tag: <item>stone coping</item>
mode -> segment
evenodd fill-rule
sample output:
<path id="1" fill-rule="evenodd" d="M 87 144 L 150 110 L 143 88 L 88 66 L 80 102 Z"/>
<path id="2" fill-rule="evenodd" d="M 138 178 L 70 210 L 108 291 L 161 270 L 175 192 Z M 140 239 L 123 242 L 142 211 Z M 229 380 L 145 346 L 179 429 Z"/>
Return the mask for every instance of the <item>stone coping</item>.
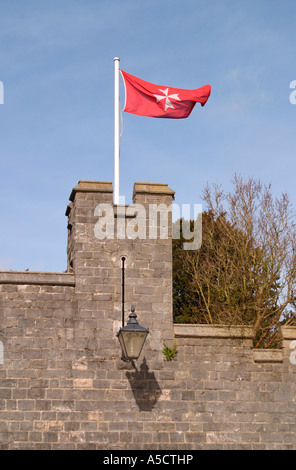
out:
<path id="1" fill-rule="evenodd" d="M 13 271 L 0 271 L 0 284 L 12 284 L 27 285 L 31 284 L 40 285 L 47 285 L 70 286 L 75 286 L 75 277 L 74 273 L 61 273 L 47 272 Z"/>
<path id="2" fill-rule="evenodd" d="M 136 182 L 134 183 L 133 192 L 133 199 L 136 193 L 137 194 L 146 194 L 169 195 L 173 196 L 175 195 L 175 191 L 174 191 L 168 187 L 168 184 L 164 183 L 160 183 Z"/>
<path id="3" fill-rule="evenodd" d="M 73 189 L 69 198 L 73 202 L 76 192 L 94 192 L 113 193 L 113 189 L 112 182 L 96 181 L 90 181 L 80 180 L 76 186 Z M 133 190 L 133 196 L 139 193 L 146 194 L 144 193 L 152 194 L 165 195 L 169 195 L 174 196 L 175 192 L 167 186 L 169 185 L 165 183 L 155 183 L 135 182 Z"/>
<path id="4" fill-rule="evenodd" d="M 113 191 L 112 182 L 96 181 L 92 181 L 80 180 L 76 186 L 73 189 L 69 198 L 71 202 L 72 201 L 73 201 L 77 192 L 88 192 L 113 193 Z"/>
<path id="5" fill-rule="evenodd" d="M 197 337 L 228 338 L 240 338 L 253 339 L 254 336 L 253 331 L 253 327 L 244 325 L 240 326 L 215 325 L 211 325 L 203 324 L 205 325 L 195 324 L 174 324 L 174 331 L 175 337 Z"/>
<path id="6" fill-rule="evenodd" d="M 281 334 L 283 339 L 288 340 L 296 340 L 296 327 L 288 327 L 282 326 L 281 329 Z"/>
<path id="7" fill-rule="evenodd" d="M 283 362 L 283 353 L 282 349 L 254 349 L 253 352 L 253 356 L 254 362 L 259 363 L 270 363 Z"/>
<path id="8" fill-rule="evenodd" d="M 249 338 L 253 339 L 253 327 L 245 325 L 229 325 L 191 324 L 184 324 L 174 323 L 174 329 L 175 337 L 201 337 L 244 338 Z M 282 338 L 288 340 L 296 340 L 296 327 L 289 327 L 281 326 L 280 330 Z"/>

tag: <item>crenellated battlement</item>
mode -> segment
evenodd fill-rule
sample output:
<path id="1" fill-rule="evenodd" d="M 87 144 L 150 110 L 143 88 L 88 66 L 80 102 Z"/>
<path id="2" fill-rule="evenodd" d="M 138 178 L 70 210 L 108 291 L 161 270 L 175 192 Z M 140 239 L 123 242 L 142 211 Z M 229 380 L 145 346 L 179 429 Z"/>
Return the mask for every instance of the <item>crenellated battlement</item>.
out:
<path id="1" fill-rule="evenodd" d="M 296 411 L 296 327 L 281 327 L 282 342 L 276 350 L 253 349 L 253 329 L 249 326 L 233 326 L 173 324 L 172 311 L 172 225 L 171 208 L 174 192 L 166 184 L 134 183 L 133 202 L 130 206 L 114 205 L 112 184 L 108 182 L 80 181 L 73 190 L 66 210 L 68 234 L 67 258 L 69 267 L 65 273 L 0 271 L 0 449 L 101 449 L 105 450 L 146 449 L 180 450 L 211 449 L 296 449 L 295 425 Z M 131 305 L 135 305 L 138 321 L 150 331 L 139 361 L 122 361 L 117 334 L 122 322 L 122 306 L 127 319 Z M 164 345 L 178 350 L 171 361 L 163 353 Z M 122 257 L 125 258 L 124 303 L 122 293 Z M 157 218 L 148 210 L 151 205 L 157 209 Z"/>

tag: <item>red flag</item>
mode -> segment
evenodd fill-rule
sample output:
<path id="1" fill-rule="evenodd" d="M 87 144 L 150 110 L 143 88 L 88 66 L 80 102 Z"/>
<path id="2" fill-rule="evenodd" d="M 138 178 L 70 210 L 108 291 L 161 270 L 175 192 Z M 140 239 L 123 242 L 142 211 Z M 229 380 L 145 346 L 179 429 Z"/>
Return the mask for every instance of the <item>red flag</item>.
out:
<path id="1" fill-rule="evenodd" d="M 134 114 L 151 117 L 160 118 L 172 118 L 179 119 L 188 117 L 197 102 L 201 103 L 201 107 L 205 105 L 211 93 L 211 85 L 206 85 L 198 89 L 190 90 L 161 86 L 153 84 L 131 75 L 121 70 L 125 86 L 126 99 L 123 111 Z"/>

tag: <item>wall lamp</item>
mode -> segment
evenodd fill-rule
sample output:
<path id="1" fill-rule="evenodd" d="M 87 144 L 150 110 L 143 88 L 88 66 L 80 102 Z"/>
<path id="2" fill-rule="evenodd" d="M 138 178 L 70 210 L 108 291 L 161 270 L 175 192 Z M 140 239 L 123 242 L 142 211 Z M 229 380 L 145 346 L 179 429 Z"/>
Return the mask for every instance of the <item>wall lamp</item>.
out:
<path id="1" fill-rule="evenodd" d="M 140 355 L 149 332 L 149 329 L 143 327 L 138 323 L 136 314 L 134 306 L 132 306 L 131 311 L 127 325 L 119 329 L 117 336 L 122 349 L 122 359 L 126 361 L 129 360 L 134 360 L 138 359 Z"/>
<path id="2" fill-rule="evenodd" d="M 122 359 L 125 361 L 130 360 L 134 360 L 138 359 L 140 355 L 147 337 L 149 330 L 139 325 L 135 312 L 135 308 L 133 305 L 131 308 L 131 312 L 126 326 L 124 326 L 124 306 L 125 300 L 124 296 L 125 292 L 124 288 L 125 286 L 124 278 L 125 270 L 125 257 L 121 257 L 122 263 L 122 326 L 117 334 L 118 339 L 122 349 Z"/>

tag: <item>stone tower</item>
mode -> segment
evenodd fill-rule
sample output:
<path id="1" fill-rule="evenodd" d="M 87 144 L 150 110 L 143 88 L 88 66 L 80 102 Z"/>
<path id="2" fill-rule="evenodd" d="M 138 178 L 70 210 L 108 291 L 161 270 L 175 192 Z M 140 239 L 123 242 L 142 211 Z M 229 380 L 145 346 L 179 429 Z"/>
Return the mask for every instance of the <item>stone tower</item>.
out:
<path id="1" fill-rule="evenodd" d="M 93 326 L 95 320 L 96 324 L 92 335 L 98 343 L 98 354 L 106 357 L 118 354 L 118 342 L 115 335 L 122 323 L 122 294 L 124 288 L 124 302 L 125 320 L 127 320 L 132 305 L 134 304 L 139 323 L 151 330 L 144 349 L 149 350 L 149 360 L 159 360 L 164 342 L 170 342 L 173 337 L 172 302 L 172 271 L 171 206 L 174 193 L 166 184 L 135 183 L 133 191 L 133 204 L 126 206 L 114 206 L 112 183 L 105 182 L 80 181 L 72 191 L 66 213 L 68 217 L 68 269 L 74 271 L 79 314 L 81 321 L 89 320 Z M 124 287 L 123 283 L 123 267 L 124 269 Z"/>

